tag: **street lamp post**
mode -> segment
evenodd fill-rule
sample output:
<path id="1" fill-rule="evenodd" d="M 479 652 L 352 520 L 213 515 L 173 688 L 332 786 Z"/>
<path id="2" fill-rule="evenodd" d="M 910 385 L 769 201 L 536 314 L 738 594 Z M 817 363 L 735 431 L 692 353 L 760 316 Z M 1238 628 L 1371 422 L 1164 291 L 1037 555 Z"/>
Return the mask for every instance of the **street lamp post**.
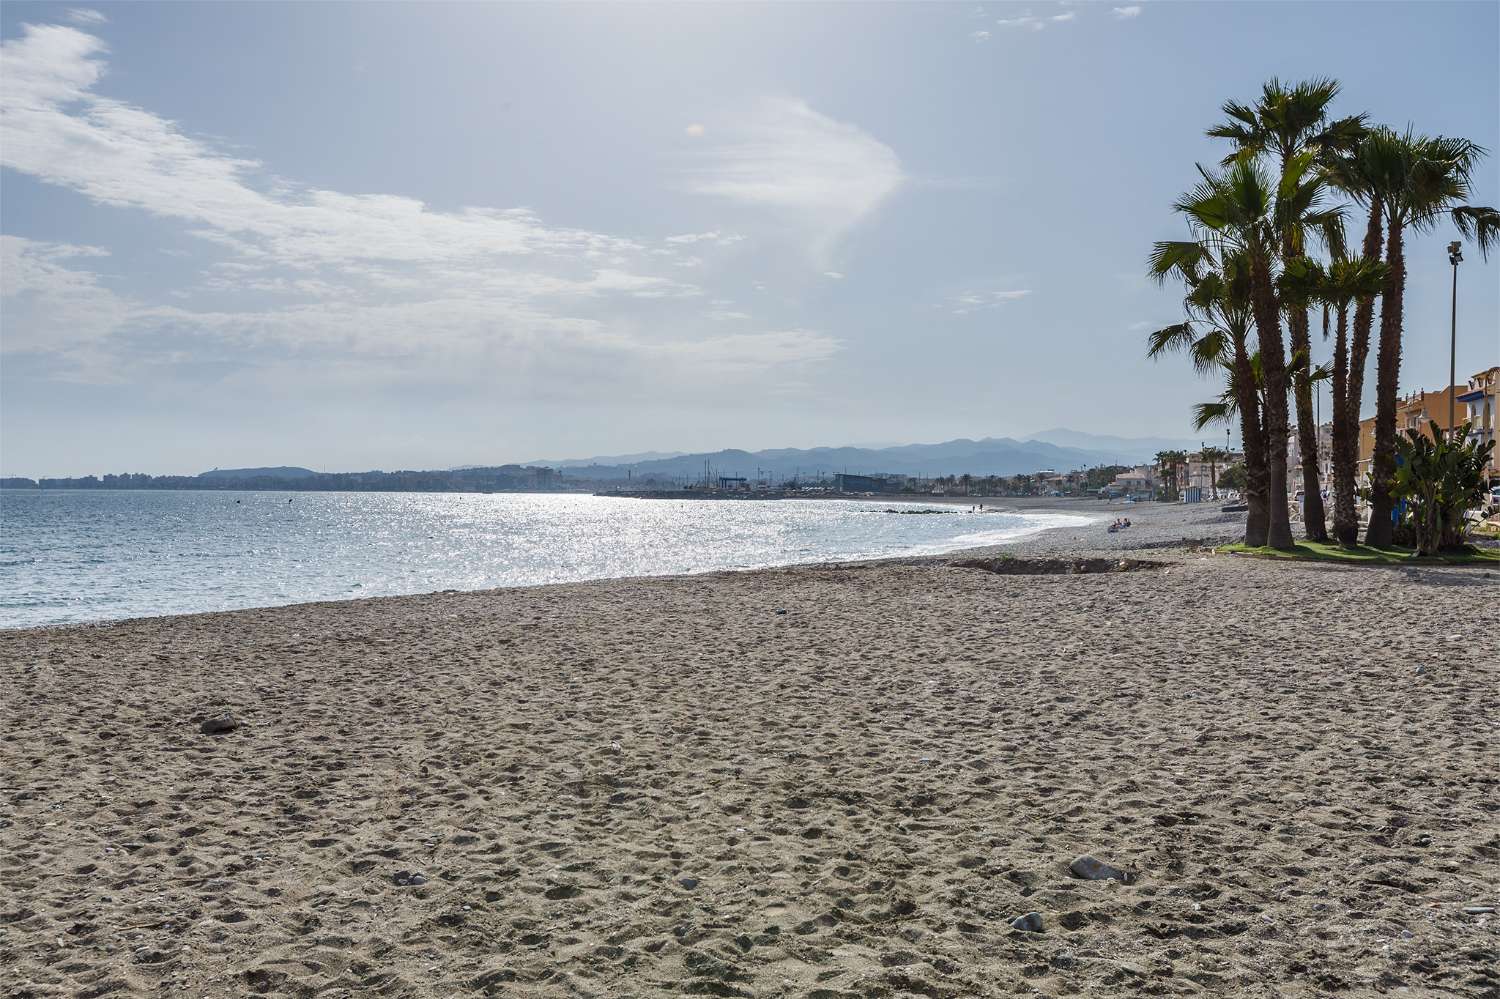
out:
<path id="1" fill-rule="evenodd" d="M 1450 349 L 1449 418 L 1450 438 L 1456 434 L 1456 400 L 1454 390 L 1456 382 L 1456 295 L 1458 264 L 1462 261 L 1461 242 L 1454 240 L 1448 246 L 1449 259 L 1453 269 L 1452 291 Z"/>

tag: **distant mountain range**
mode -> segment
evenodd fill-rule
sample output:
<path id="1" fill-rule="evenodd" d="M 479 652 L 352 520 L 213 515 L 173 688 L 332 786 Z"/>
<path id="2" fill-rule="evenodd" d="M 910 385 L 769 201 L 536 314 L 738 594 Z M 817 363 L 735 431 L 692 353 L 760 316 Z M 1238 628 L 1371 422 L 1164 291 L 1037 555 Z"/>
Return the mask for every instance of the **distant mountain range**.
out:
<path id="1" fill-rule="evenodd" d="M 600 456 L 578 459 L 541 459 L 525 462 L 526 466 L 537 466 L 561 469 L 597 465 L 621 465 L 676 458 L 683 456 L 683 452 L 646 451 L 637 453 L 607 456 Z"/>
<path id="2" fill-rule="evenodd" d="M 1214 445 L 1214 441 L 1204 438 L 1197 440 L 1182 438 L 1150 437 L 1134 438 L 1086 433 L 1063 428 L 1057 428 L 1028 435 L 1025 439 L 1050 443 L 1062 446 L 1105 452 L 1116 452 L 1134 456 L 1132 460 L 1139 462 L 1152 460 L 1157 452 L 1172 450 L 1185 450 L 1196 451 L 1204 444 Z"/>
<path id="3" fill-rule="evenodd" d="M 923 477 L 954 475 L 1011 475 L 1049 469 L 1061 471 L 1110 464 L 1134 464 L 1152 460 L 1156 451 L 1197 446 L 1195 442 L 1163 438 L 1136 439 L 1087 434 L 1058 428 L 1025 441 L 1009 438 L 959 439 L 938 443 L 871 448 L 850 446 L 750 451 L 730 449 L 706 453 L 673 454 L 656 457 L 625 455 L 559 462 L 536 462 L 565 470 L 566 476 L 606 480 L 630 478 L 695 480 L 703 477 L 706 464 L 711 475 L 753 478 L 759 475 L 779 480 L 800 476 L 805 479 L 842 472 L 862 474 L 890 473 Z"/>
<path id="4" fill-rule="evenodd" d="M 750 451 L 730 449 L 706 453 L 646 452 L 579 459 L 542 460 L 525 463 L 530 467 L 465 466 L 441 471 L 323 473 L 297 466 L 215 469 L 192 476 L 113 475 L 36 481 L 17 477 L 0 481 L 0 488 L 172 488 L 407 489 L 439 490 L 545 488 L 571 483 L 586 488 L 588 480 L 701 480 L 706 468 L 712 477 L 767 477 L 778 482 L 797 477 L 808 480 L 837 473 L 907 475 L 925 478 L 952 475 L 1012 475 L 1048 469 L 1066 471 L 1103 465 L 1133 465 L 1151 461 L 1159 450 L 1195 450 L 1199 442 L 1173 438 L 1132 438 L 1091 434 L 1058 428 L 1021 440 L 1011 438 L 957 439 L 939 443 L 870 447 L 852 446 Z"/>

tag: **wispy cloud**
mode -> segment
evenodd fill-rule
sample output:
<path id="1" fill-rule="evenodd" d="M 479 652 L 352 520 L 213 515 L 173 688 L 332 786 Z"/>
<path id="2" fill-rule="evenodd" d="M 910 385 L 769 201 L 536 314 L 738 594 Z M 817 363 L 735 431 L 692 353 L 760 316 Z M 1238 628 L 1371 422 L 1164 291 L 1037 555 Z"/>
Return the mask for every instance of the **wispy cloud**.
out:
<path id="1" fill-rule="evenodd" d="M 90 26 L 108 23 L 108 17 L 98 10 L 87 8 L 69 8 L 66 13 L 67 19 L 77 24 Z"/>
<path id="2" fill-rule="evenodd" d="M 1142 5 L 1127 5 L 1129 6 L 1113 7 L 1112 11 L 1113 16 L 1118 19 L 1129 19 L 1137 17 L 1142 13 L 1143 9 Z"/>
<path id="3" fill-rule="evenodd" d="M 93 201 L 175 222 L 201 241 L 202 277 L 168 292 L 172 305 L 141 301 L 116 293 L 86 265 L 103 250 L 4 237 L 5 352 L 70 354 L 75 364 L 103 371 L 129 340 L 134 361 L 149 354 L 139 343 L 147 337 L 236 348 L 241 359 L 267 349 L 278 362 L 298 355 L 419 359 L 478 357 L 519 370 L 559 364 L 561 357 L 593 359 L 601 371 L 657 370 L 661 358 L 742 374 L 823 359 L 839 348 L 839 340 L 801 327 L 704 339 L 693 327 L 703 289 L 680 279 L 681 267 L 701 261 L 684 250 L 730 245 L 742 237 L 717 231 L 649 241 L 548 224 L 531 209 L 475 207 L 440 212 L 411 197 L 322 190 L 270 175 L 260 163 L 225 152 L 148 110 L 95 93 L 105 67 L 103 41 L 71 26 L 27 25 L 20 36 L 2 43 L 6 80 L 0 98 L 5 127 L 0 164 Z"/>
<path id="4" fill-rule="evenodd" d="M 1077 12 L 1071 10 L 1052 15 L 1038 15 L 1027 9 L 1019 16 L 996 19 L 996 23 L 998 27 L 1009 29 L 1025 29 L 1035 31 L 1042 31 L 1050 24 L 1064 24 L 1077 19 Z"/>
<path id="5" fill-rule="evenodd" d="M 1002 290 L 978 290 L 962 292 L 941 303 L 936 307 L 956 316 L 962 316 L 999 307 L 1032 294 L 1031 289 L 1006 289 Z"/>
<path id="6" fill-rule="evenodd" d="M 719 246 L 728 246 L 742 241 L 746 238 L 741 234 L 721 232 L 717 230 L 704 232 L 680 234 L 666 237 L 664 242 L 677 245 L 708 244 Z"/>
<path id="7" fill-rule="evenodd" d="M 982 43 L 988 41 L 991 37 L 991 33 L 986 30 L 976 30 L 970 34 L 970 38 L 977 43 Z"/>
<path id="8" fill-rule="evenodd" d="M 824 256 L 834 243 L 896 191 L 905 179 L 898 157 L 892 149 L 857 126 L 821 114 L 799 99 L 767 98 L 725 123 L 724 142 L 696 157 L 686 173 L 686 186 L 691 191 L 779 211 L 797 228 L 811 227 L 810 241 L 817 257 Z"/>
<path id="9" fill-rule="evenodd" d="M 0 300 L 5 301 L 4 348 L 11 352 L 51 351 L 62 354 L 109 337 L 131 311 L 131 304 L 100 283 L 97 275 L 67 266 L 70 261 L 109 256 L 103 248 L 36 241 L 10 235 L 0 235 Z"/>

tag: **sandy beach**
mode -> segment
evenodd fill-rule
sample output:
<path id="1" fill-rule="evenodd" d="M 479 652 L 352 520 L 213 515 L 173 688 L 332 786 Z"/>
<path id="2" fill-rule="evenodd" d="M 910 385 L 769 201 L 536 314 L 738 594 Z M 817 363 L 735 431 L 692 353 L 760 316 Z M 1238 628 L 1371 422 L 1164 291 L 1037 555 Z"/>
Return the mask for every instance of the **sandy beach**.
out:
<path id="1" fill-rule="evenodd" d="M 1094 505 L 1085 512 L 1133 519 L 1130 532 L 1066 528 L 1006 549 L 1020 555 L 1144 557 L 1161 567 L 1110 574 L 1002 575 L 937 559 L 388 598 L 0 634 L 0 996 L 51 996 L 796 996 L 1500 996 L 1500 572 L 1465 568 L 1353 569 L 1215 556 L 1195 546 L 1234 536 L 1236 525 L 1216 510 Z M 1120 868 L 1127 881 L 1080 879 L 1069 868 L 1083 854 Z M 199 725 L 228 712 L 239 727 L 210 736 Z M 1037 912 L 1041 933 L 1011 927 Z"/>

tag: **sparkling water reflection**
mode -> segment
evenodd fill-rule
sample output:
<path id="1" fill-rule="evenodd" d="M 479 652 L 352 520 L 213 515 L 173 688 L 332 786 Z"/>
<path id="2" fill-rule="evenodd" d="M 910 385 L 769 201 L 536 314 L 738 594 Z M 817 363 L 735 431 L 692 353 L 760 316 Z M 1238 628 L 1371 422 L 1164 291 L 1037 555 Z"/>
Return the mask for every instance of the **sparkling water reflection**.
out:
<path id="1" fill-rule="evenodd" d="M 0 626 L 11 627 L 263 606 L 331 599 L 538 584 L 626 576 L 675 574 L 906 554 L 935 553 L 1007 541 L 1047 528 L 1088 522 L 1085 517 L 987 512 L 981 515 L 950 506 L 931 516 L 893 515 L 890 503 L 828 500 L 716 501 L 635 500 L 572 494 L 494 494 L 105 491 L 4 491 L 0 504 Z"/>

